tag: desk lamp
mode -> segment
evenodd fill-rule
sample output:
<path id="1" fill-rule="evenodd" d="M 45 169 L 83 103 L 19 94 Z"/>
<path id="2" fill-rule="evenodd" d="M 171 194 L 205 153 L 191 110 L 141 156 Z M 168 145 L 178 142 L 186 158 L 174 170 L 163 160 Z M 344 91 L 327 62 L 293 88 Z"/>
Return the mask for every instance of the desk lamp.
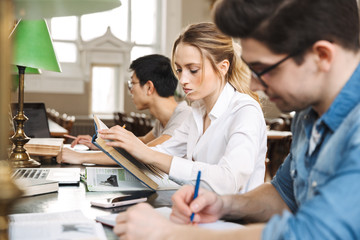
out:
<path id="1" fill-rule="evenodd" d="M 40 69 L 58 72 L 61 72 L 53 47 L 52 42 L 46 22 L 43 20 L 20 20 L 11 34 L 10 37 L 13 42 L 13 64 L 17 65 L 19 73 L 18 108 L 18 113 L 14 118 L 16 125 L 16 130 L 10 141 L 15 145 L 9 158 L 13 167 L 37 167 L 41 164 L 31 158 L 24 147 L 24 146 L 29 140 L 24 131 L 24 122 L 28 119 L 24 114 L 23 110 L 24 96 L 24 79 L 26 67 L 33 68 L 29 70 Z"/>

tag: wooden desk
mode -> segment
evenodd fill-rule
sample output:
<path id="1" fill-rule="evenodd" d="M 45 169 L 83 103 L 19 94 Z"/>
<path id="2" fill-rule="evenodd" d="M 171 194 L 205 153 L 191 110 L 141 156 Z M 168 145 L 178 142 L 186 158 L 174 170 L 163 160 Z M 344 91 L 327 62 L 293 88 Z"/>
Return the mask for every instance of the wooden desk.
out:
<path id="1" fill-rule="evenodd" d="M 270 140 L 280 140 L 285 138 L 290 137 L 292 136 L 292 132 L 290 131 L 280 131 L 272 130 L 268 130 L 267 133 L 267 139 Z"/>
<path id="2" fill-rule="evenodd" d="M 87 192 L 83 183 L 78 186 L 60 186 L 58 193 L 51 193 L 35 196 L 22 198 L 18 200 L 11 212 L 12 214 L 19 213 L 47 213 L 63 211 L 79 210 L 79 208 L 88 219 L 95 219 L 96 216 L 100 215 L 104 215 L 112 213 L 117 213 L 126 210 L 128 207 L 122 207 L 107 209 L 98 208 L 90 206 L 90 201 L 95 199 L 113 197 L 119 196 L 119 192 Z M 176 191 L 158 191 L 151 194 L 148 198 L 148 203 L 155 207 L 171 206 L 171 196 Z M 105 233 L 108 239 L 117 239 L 117 236 L 112 231 L 112 227 L 104 226 Z M 41 165 L 41 167 L 81 167 L 82 173 L 86 169 L 82 166 L 76 165 L 63 165 L 54 164 L 50 165 Z"/>
<path id="3" fill-rule="evenodd" d="M 53 137 L 62 137 L 65 135 L 63 134 L 68 134 L 68 131 L 64 128 L 52 120 L 50 119 L 48 119 L 48 123 L 50 132 L 50 135 Z"/>

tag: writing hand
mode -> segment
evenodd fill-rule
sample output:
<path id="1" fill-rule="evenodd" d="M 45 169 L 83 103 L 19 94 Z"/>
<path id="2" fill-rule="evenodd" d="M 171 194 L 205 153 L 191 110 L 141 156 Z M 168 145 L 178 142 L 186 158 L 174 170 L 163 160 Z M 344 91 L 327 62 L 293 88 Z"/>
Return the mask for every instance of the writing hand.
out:
<path id="1" fill-rule="evenodd" d="M 198 197 L 193 200 L 194 190 L 194 186 L 185 185 L 176 192 L 172 197 L 173 206 L 172 208 L 172 212 L 170 216 L 170 220 L 177 223 L 188 224 L 190 223 L 190 217 L 193 212 L 196 213 L 194 217 L 193 222 L 198 223 L 202 223 L 213 222 L 219 219 L 222 215 L 223 206 L 223 202 L 220 196 L 214 193 L 201 188 L 199 190 Z"/>

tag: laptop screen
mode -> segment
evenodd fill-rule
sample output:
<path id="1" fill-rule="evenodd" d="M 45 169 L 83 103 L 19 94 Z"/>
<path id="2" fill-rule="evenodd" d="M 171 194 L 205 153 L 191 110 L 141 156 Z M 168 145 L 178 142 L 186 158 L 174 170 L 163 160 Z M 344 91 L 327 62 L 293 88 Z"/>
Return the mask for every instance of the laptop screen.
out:
<path id="1" fill-rule="evenodd" d="M 27 118 L 28 116 L 28 120 L 25 122 L 24 126 L 24 130 L 26 135 L 31 138 L 51 138 L 50 134 L 48 122 L 45 105 L 44 103 L 24 103 L 24 113 Z M 18 103 L 13 103 L 11 104 L 12 108 L 12 114 L 14 117 L 17 113 L 18 109 Z M 14 126 L 16 126 L 15 120 L 14 122 Z"/>

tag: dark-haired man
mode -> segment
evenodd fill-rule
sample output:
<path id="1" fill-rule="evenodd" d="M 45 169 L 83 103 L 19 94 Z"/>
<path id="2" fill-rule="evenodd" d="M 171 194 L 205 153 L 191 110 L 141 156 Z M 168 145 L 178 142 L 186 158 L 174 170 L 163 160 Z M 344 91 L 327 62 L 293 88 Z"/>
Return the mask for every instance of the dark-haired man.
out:
<path id="1" fill-rule="evenodd" d="M 172 69 L 170 59 L 164 56 L 157 54 L 153 54 L 138 58 L 131 63 L 130 68 L 132 72 L 131 80 L 128 81 L 128 86 L 131 93 L 133 102 L 138 110 L 142 110 L 149 109 L 150 112 L 156 119 L 154 128 L 144 136 L 138 138 L 149 146 L 155 146 L 169 139 L 172 135 L 175 129 L 179 127 L 182 122 L 189 116 L 191 109 L 185 102 L 177 103 L 175 100 L 174 95 L 178 81 L 175 76 Z M 114 161 L 109 158 L 102 152 L 77 152 L 68 148 L 64 148 L 57 158 L 58 162 L 74 164 L 91 163 L 114 165 Z M 72 148 L 77 144 L 82 144 L 86 145 L 90 148 L 95 150 L 97 148 L 91 142 L 91 136 L 87 135 L 79 135 L 72 143 Z"/>
<path id="2" fill-rule="evenodd" d="M 220 218 L 237 219 L 259 223 L 242 229 L 222 231 L 214 231 L 174 224 L 158 216 L 148 205 L 142 204 L 129 209 L 126 213 L 119 214 L 114 232 L 121 236 L 131 239 L 139 239 L 143 236 L 150 239 L 360 239 L 360 186 L 358 182 L 360 177 L 360 85 L 359 22 L 357 0 L 351 0 L 223 0 L 218 2 L 215 8 L 215 23 L 225 33 L 240 39 L 243 51 L 242 57 L 252 72 L 252 89 L 264 91 L 275 104 L 283 111 L 297 111 L 292 126 L 293 138 L 289 156 L 285 160 L 271 183 L 266 183 L 245 194 L 220 196 L 200 188 L 198 197 L 193 201 L 194 186 L 185 186 L 173 195 L 173 210 L 171 218 L 175 223 L 190 223 L 190 214 L 195 213 L 194 222 L 211 222 Z M 139 232 L 132 231 L 134 225 L 140 226 L 145 215 L 152 219 L 150 228 L 160 230 L 147 232 L 145 227 Z"/>

